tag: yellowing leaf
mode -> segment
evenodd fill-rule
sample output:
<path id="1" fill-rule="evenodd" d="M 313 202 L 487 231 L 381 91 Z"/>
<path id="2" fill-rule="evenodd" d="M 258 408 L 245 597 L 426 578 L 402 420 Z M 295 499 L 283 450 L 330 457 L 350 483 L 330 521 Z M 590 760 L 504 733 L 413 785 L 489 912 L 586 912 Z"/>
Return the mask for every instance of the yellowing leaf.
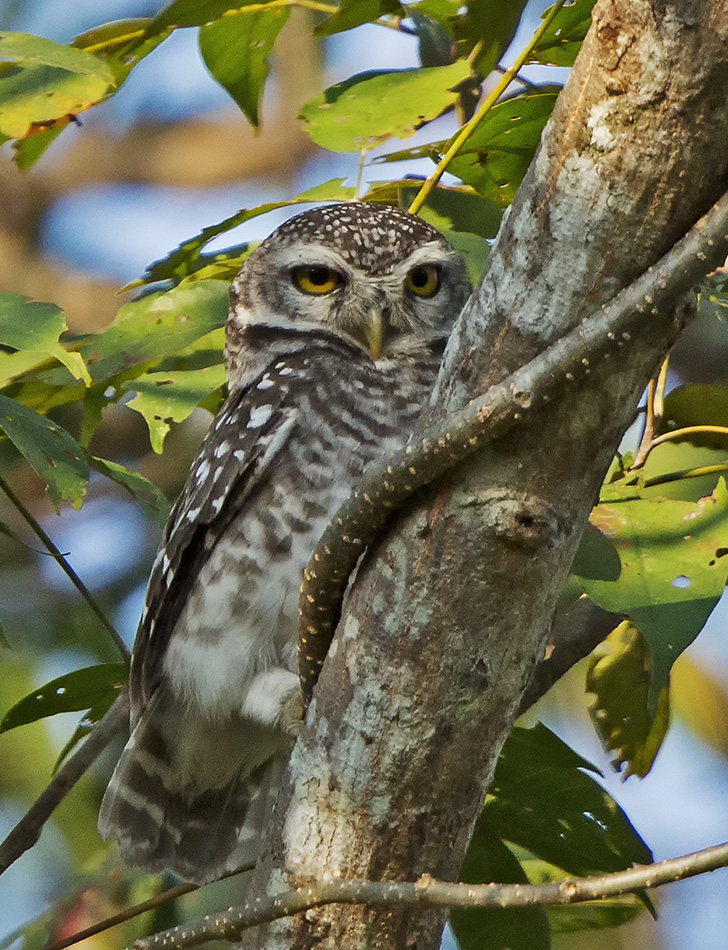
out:
<path id="1" fill-rule="evenodd" d="M 645 639 L 631 623 L 625 620 L 592 653 L 589 659 L 586 681 L 586 690 L 595 696 L 589 710 L 593 723 L 604 747 L 612 756 L 612 763 L 616 771 L 622 771 L 623 780 L 633 774 L 643 777 L 648 773 L 665 737 L 669 723 L 669 689 L 662 687 L 655 710 L 648 709 L 648 695 L 652 676 L 649 650 Z"/>
<path id="2" fill-rule="evenodd" d="M 79 113 L 102 100 L 110 88 L 110 82 L 97 75 L 77 73 L 55 67 L 31 63 L 0 72 L 0 133 L 12 138 L 21 138 L 55 127 L 60 120 L 66 124 Z"/>

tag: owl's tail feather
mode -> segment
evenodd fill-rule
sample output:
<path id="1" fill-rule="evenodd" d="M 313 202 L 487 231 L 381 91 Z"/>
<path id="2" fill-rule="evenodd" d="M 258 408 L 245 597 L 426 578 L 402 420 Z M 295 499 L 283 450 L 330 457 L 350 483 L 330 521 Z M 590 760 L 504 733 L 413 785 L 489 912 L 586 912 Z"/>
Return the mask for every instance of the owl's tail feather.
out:
<path id="1" fill-rule="evenodd" d="M 152 703 L 141 717 L 116 767 L 104 797 L 99 816 L 99 829 L 104 839 L 116 841 L 125 862 L 155 872 L 170 870 L 186 881 L 201 884 L 216 879 L 226 872 L 256 859 L 262 830 L 271 812 L 286 760 L 277 755 L 250 771 L 242 768 L 226 782 L 205 788 L 198 782 L 192 783 L 180 768 L 170 744 L 164 718 L 156 714 Z M 213 742 L 208 755 L 216 756 Z"/>

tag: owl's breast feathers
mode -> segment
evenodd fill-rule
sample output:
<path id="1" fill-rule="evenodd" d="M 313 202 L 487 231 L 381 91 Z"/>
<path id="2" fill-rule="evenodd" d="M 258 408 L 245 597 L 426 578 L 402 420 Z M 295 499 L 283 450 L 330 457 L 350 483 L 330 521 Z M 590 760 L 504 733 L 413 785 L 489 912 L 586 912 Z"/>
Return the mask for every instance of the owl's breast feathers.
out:
<path id="1" fill-rule="evenodd" d="M 296 669 L 297 606 L 301 575 L 326 524 L 350 494 L 366 466 L 405 444 L 433 383 L 439 356 L 377 364 L 355 344 L 317 329 L 287 330 L 257 326 L 249 331 L 272 354 L 271 361 L 231 391 L 207 435 L 170 519 L 153 569 L 133 656 L 130 683 L 133 732 L 104 798 L 100 820 L 103 835 L 118 842 L 127 861 L 153 869 L 170 868 L 189 880 L 206 881 L 251 857 L 251 845 L 269 808 L 291 745 L 286 722 L 301 714 Z"/>

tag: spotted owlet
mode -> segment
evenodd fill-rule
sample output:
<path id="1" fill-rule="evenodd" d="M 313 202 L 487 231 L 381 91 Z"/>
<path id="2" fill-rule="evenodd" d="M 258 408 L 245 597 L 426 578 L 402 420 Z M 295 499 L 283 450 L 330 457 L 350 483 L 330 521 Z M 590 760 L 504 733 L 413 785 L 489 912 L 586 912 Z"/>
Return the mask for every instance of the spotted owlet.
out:
<path id="1" fill-rule="evenodd" d="M 301 575 L 323 530 L 368 465 L 404 446 L 432 388 L 449 331 L 470 290 L 462 261 L 443 238 L 422 220 L 394 208 L 354 203 L 319 208 L 291 218 L 257 248 L 232 283 L 226 350 L 230 392 L 206 437 L 172 513 L 153 568 L 132 658 L 130 685 L 132 732 L 104 796 L 99 822 L 102 835 L 117 842 L 126 861 L 152 870 L 171 869 L 187 881 L 204 882 L 255 857 L 258 837 L 271 809 L 302 713 L 295 644 Z"/>

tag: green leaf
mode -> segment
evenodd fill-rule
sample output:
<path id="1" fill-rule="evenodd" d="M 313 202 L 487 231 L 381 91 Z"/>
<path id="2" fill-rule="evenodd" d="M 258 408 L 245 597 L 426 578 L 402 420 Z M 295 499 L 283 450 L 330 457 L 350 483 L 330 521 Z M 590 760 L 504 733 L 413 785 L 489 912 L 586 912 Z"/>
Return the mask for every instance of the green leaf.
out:
<path id="1" fill-rule="evenodd" d="M 108 663 L 77 670 L 53 680 L 22 699 L 7 712 L 0 723 L 0 733 L 63 712 L 85 710 L 106 702 L 110 706 L 126 681 L 128 671 L 125 663 Z"/>
<path id="2" fill-rule="evenodd" d="M 79 73 L 44 65 L 29 64 L 14 67 L 0 71 L 0 133 L 12 138 L 20 138 L 42 132 L 59 124 L 64 125 L 73 120 L 77 114 L 96 104 L 105 97 L 110 87 L 109 81 L 96 75 Z"/>
<path id="3" fill-rule="evenodd" d="M 361 25 L 375 21 L 380 17 L 389 14 L 400 16 L 408 15 L 397 0 L 342 0 L 337 11 L 316 27 L 313 35 L 322 36 L 328 36 L 351 29 Z"/>
<path id="4" fill-rule="evenodd" d="M 359 74 L 330 88 L 303 107 L 300 116 L 306 130 L 317 145 L 334 151 L 355 152 L 375 146 L 394 136 L 407 137 L 423 124 L 437 117 L 457 101 L 456 87 L 471 75 L 467 61 L 460 60 L 448 66 L 383 72 L 371 72 Z"/>
<path id="5" fill-rule="evenodd" d="M 54 304 L 32 301 L 29 297 L 0 291 L 0 343 L 21 350 L 39 352 L 41 359 L 44 355 L 54 357 L 67 367 L 74 377 L 90 384 L 90 377 L 80 353 L 67 351 L 58 341 L 60 336 L 67 328 L 64 311 Z"/>
<path id="6" fill-rule="evenodd" d="M 621 776 L 625 779 L 633 773 L 643 778 L 649 771 L 666 735 L 670 715 L 669 692 L 668 688 L 662 688 L 655 710 L 648 709 L 648 697 L 651 678 L 651 665 L 648 646 L 640 632 L 626 620 L 597 646 L 589 658 L 586 680 L 586 690 L 595 697 L 590 705 L 590 715 L 605 750 L 612 755 L 612 764 L 616 771 L 624 770 Z"/>
<path id="7" fill-rule="evenodd" d="M 424 207 L 421 212 L 422 218 L 438 230 L 462 256 L 465 261 L 470 282 L 474 287 L 481 276 L 491 247 L 486 240 L 478 235 L 454 230 L 450 225 L 449 219 L 430 208 Z"/>
<path id="8" fill-rule="evenodd" d="M 508 205 L 512 201 L 538 146 L 542 132 L 558 97 L 556 91 L 540 92 L 518 95 L 495 106 L 476 129 L 450 164 L 449 171 L 471 186 L 481 195 L 501 205 Z"/>
<path id="9" fill-rule="evenodd" d="M 236 16 L 227 16 L 201 28 L 199 34 L 200 51 L 207 67 L 215 80 L 225 88 L 243 111 L 254 127 L 259 127 L 259 110 L 265 84 L 270 70 L 269 61 L 275 42 L 290 13 L 290 8 L 276 8 L 253 14 L 241 13 Z"/>
<path id="10" fill-rule="evenodd" d="M 592 21 L 592 10 L 597 0 L 575 0 L 570 4 L 563 6 L 536 45 L 528 62 L 548 65 L 569 67 L 573 65 L 580 48 Z M 552 8 L 548 8 L 542 15 L 542 19 L 546 18 Z"/>
<path id="11" fill-rule="evenodd" d="M 583 875 L 624 869 L 635 863 L 650 863 L 653 856 L 617 803 L 594 779 L 582 770 L 597 771 L 595 767 L 575 753 L 542 724 L 530 729 L 516 728 L 505 744 L 497 765 L 491 789 L 492 797 L 484 808 L 483 819 L 491 833 L 525 848 L 538 857 L 574 875 Z"/>
<path id="12" fill-rule="evenodd" d="M 584 902 L 568 906 L 547 908 L 547 912 L 552 933 L 569 933 L 618 927 L 636 918 L 644 909 L 644 905 L 634 895 L 627 895 L 623 897 Z"/>
<path id="13" fill-rule="evenodd" d="M 422 65 L 426 67 L 439 66 L 451 64 L 456 59 L 456 51 L 452 36 L 438 21 L 425 15 L 410 4 L 408 8 L 408 12 L 418 37 L 419 55 Z"/>
<path id="14" fill-rule="evenodd" d="M 140 474 L 129 470 L 117 463 L 92 456 L 90 462 L 92 467 L 124 488 L 139 504 L 146 513 L 162 526 L 166 524 L 170 511 L 170 505 L 164 493 L 152 482 Z"/>
<path id="15" fill-rule="evenodd" d="M 182 422 L 212 392 L 222 386 L 226 380 L 225 367 L 221 364 L 194 371 L 162 372 L 149 373 L 124 384 L 124 388 L 134 390 L 138 394 L 126 405 L 142 414 L 148 425 L 152 447 L 157 454 L 162 452 L 164 440 L 172 422 Z"/>
<path id="16" fill-rule="evenodd" d="M 514 38 L 527 0 L 470 0 L 466 8 L 466 12 L 453 20 L 454 35 L 460 42 L 458 50 L 461 56 L 469 54 L 480 43 L 480 50 L 476 55 L 474 64 L 480 76 L 486 76 L 494 69 Z"/>
<path id="17" fill-rule="evenodd" d="M 89 466 L 82 448 L 65 429 L 6 396 L 0 394 L 0 427 L 40 477 L 47 482 L 49 494 L 57 511 L 61 501 L 68 500 L 76 507 L 80 507 L 89 478 Z"/>
<path id="18" fill-rule="evenodd" d="M 569 905 L 546 908 L 552 933 L 570 933 L 618 926 L 633 919 L 645 909 L 644 898 L 640 895 L 627 894 L 617 898 L 595 900 Z M 514 848 L 530 884 L 561 883 L 571 877 L 567 872 L 541 860 L 534 858 L 526 849 Z"/>
<path id="19" fill-rule="evenodd" d="M 514 947 L 520 950 L 548 950 L 551 945 L 549 922 L 544 908 L 502 908 L 464 910 L 453 908 L 450 915 L 451 925 L 462 950 L 509 950 Z M 519 862 L 508 847 L 494 834 L 489 824 L 481 819 L 476 826 L 459 879 L 466 883 L 518 883 L 527 884 L 528 880 Z"/>
<path id="20" fill-rule="evenodd" d="M 276 202 L 272 202 L 249 209 L 242 209 L 219 223 L 205 228 L 196 236 L 186 241 L 164 258 L 150 265 L 141 279 L 129 286 L 170 279 L 178 281 L 195 272 L 201 250 L 215 237 L 256 217 L 280 208 L 299 204 L 329 201 L 350 201 L 356 196 L 356 189 L 342 186 L 344 179 L 334 179 L 308 190 L 292 199 Z"/>
<path id="21" fill-rule="evenodd" d="M 206 280 L 180 286 L 163 293 L 151 293 L 121 307 L 113 324 L 105 331 L 84 342 L 82 350 L 93 381 L 103 381 L 123 373 L 133 372 L 136 367 L 171 355 L 225 324 L 229 304 L 228 284 L 222 281 Z"/>
<path id="22" fill-rule="evenodd" d="M 678 387 L 670 392 L 666 398 L 660 433 L 691 426 L 708 425 L 728 427 L 728 386 L 712 384 L 690 384 Z M 728 450 L 728 434 L 694 433 L 684 438 L 693 445 L 713 447 Z"/>
<path id="23" fill-rule="evenodd" d="M 13 33 L 2 31 L 0 35 L 0 60 L 40 64 L 58 68 L 84 75 L 94 76 L 109 84 L 114 84 L 114 77 L 105 62 L 92 54 L 69 46 L 64 46 L 42 37 L 21 33 Z"/>
<path id="24" fill-rule="evenodd" d="M 699 633 L 722 594 L 728 573 L 728 558 L 724 558 L 728 520 L 728 492 L 722 478 L 712 495 L 695 503 L 677 500 L 619 496 L 619 483 L 604 489 L 604 502 L 593 510 L 590 520 L 614 545 L 622 563 L 619 576 L 581 578 L 583 591 L 603 609 L 628 616 L 645 637 L 649 645 L 654 669 L 647 702 L 651 711 L 655 709 L 661 691 L 667 685 L 672 664 Z"/>

